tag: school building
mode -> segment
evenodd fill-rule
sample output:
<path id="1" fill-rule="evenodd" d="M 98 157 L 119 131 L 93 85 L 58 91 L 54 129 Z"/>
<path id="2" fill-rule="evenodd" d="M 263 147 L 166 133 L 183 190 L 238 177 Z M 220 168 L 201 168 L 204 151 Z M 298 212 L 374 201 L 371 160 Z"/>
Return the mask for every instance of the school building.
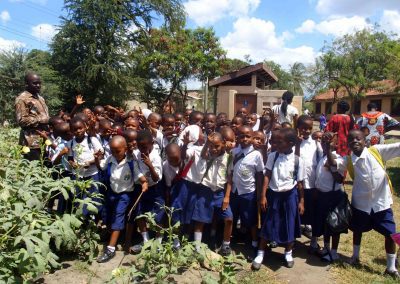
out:
<path id="1" fill-rule="evenodd" d="M 367 91 L 364 97 L 356 101 L 353 108 L 355 116 L 358 116 L 367 111 L 367 105 L 370 103 L 375 103 L 380 111 L 389 114 L 397 119 L 400 118 L 400 96 L 399 87 L 394 80 L 384 80 L 379 82 L 376 87 Z M 334 93 L 332 89 L 326 92 L 316 95 L 312 100 L 314 103 L 314 113 L 317 115 L 324 113 L 329 118 L 332 114 L 337 112 L 337 105 L 334 101 Z M 344 89 L 340 89 L 337 93 L 336 102 L 343 99 L 347 101 L 351 106 L 351 101 L 347 93 Z"/>
<path id="2" fill-rule="evenodd" d="M 233 117 L 238 109 L 244 107 L 248 109 L 249 113 L 257 113 L 261 115 L 266 108 L 272 108 L 273 105 L 280 104 L 281 95 L 287 90 L 271 90 L 270 88 L 273 83 L 278 81 L 277 77 L 265 63 L 260 63 L 248 66 L 235 71 L 216 78 L 209 82 L 209 86 L 215 88 L 217 97 L 216 101 L 217 105 L 216 107 L 217 113 L 222 112 L 227 113 L 229 118 Z M 302 96 L 295 96 L 292 105 L 298 109 L 301 114 L 302 109 Z"/>

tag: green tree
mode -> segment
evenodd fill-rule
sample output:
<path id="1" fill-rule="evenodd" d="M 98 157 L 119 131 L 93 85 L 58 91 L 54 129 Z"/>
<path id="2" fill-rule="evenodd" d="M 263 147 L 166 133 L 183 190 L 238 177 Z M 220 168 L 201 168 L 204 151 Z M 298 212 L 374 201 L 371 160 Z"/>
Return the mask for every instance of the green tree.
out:
<path id="1" fill-rule="evenodd" d="M 68 16 L 63 17 L 59 32 L 54 38 L 51 47 L 55 69 L 63 76 L 63 87 L 71 97 L 78 92 L 83 94 L 89 104 L 99 103 L 104 104 L 121 104 L 130 97 L 134 97 L 137 92 L 142 90 L 145 83 L 140 79 L 136 78 L 135 69 L 132 62 L 133 52 L 137 42 L 135 30 L 149 30 L 156 16 L 162 18 L 164 27 L 171 30 L 181 27 L 184 22 L 184 10 L 179 0 L 139 0 L 135 1 L 125 0 L 65 0 L 65 8 Z"/>
<path id="2" fill-rule="evenodd" d="M 278 78 L 278 81 L 274 83 L 271 85 L 272 89 L 276 89 L 289 90 L 291 89 L 292 81 L 290 73 L 289 73 L 282 68 L 279 64 L 272 61 L 264 61 L 264 62 Z"/>
<path id="3" fill-rule="evenodd" d="M 387 78 L 387 67 L 390 63 L 391 59 L 390 55 L 394 45 L 396 44 L 386 33 L 369 29 L 365 29 L 352 35 L 346 35 L 333 41 L 333 43 L 323 49 L 323 53 L 317 61 L 314 69 L 313 80 L 319 88 L 326 89 L 333 88 L 337 92 L 342 89 L 346 91 L 352 102 L 361 98 L 370 89 L 379 85 L 379 81 Z"/>
<path id="4" fill-rule="evenodd" d="M 295 95 L 299 95 L 303 96 L 305 94 L 304 93 L 303 89 L 307 81 L 307 71 L 305 66 L 303 63 L 295 62 L 294 64 L 290 66 L 289 70 L 290 80 L 290 86 L 289 90 L 293 92 Z"/>
<path id="5" fill-rule="evenodd" d="M 249 63 L 239 59 L 235 59 L 227 58 L 222 62 L 221 70 L 221 74 L 224 74 L 233 72 L 245 67 L 249 65 Z"/>

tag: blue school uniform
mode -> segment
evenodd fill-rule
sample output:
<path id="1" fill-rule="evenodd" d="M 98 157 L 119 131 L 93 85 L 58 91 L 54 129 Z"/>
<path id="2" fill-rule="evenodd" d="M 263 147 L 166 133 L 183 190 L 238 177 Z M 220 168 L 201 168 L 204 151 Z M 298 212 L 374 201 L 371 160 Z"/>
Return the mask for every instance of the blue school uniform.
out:
<path id="1" fill-rule="evenodd" d="M 276 152 L 270 154 L 266 165 L 266 169 L 272 172 L 269 187 L 267 191 L 267 197 L 268 206 L 266 216 L 260 232 L 260 237 L 270 241 L 274 241 L 280 244 L 284 244 L 292 242 L 301 236 L 300 223 L 300 215 L 298 209 L 298 204 L 299 200 L 297 188 L 297 182 L 304 180 L 304 165 L 302 159 L 293 153 L 287 154 L 280 154 Z"/>

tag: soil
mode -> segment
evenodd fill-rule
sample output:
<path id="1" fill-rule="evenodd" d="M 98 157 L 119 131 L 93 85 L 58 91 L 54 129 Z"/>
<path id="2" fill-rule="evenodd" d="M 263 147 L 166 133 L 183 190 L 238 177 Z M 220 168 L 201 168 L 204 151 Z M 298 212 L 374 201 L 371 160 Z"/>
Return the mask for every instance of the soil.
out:
<path id="1" fill-rule="evenodd" d="M 309 240 L 304 237 L 297 241 L 293 253 L 295 264 L 293 268 L 289 269 L 284 267 L 283 258 L 283 248 L 279 247 L 266 252 L 264 263 L 265 267 L 258 273 L 265 273 L 265 282 L 269 280 L 272 274 L 277 282 L 288 283 L 305 283 L 309 284 L 330 283 L 335 283 L 334 278 L 329 274 L 330 265 L 322 262 L 318 257 L 309 255 L 307 251 L 309 244 Z M 90 266 L 80 262 L 68 261 L 63 263 L 63 269 L 57 271 L 51 274 L 45 275 L 37 281 L 38 283 L 59 284 L 67 284 L 71 283 L 82 284 L 90 283 L 95 284 L 100 283 L 104 283 L 110 280 L 112 271 L 116 268 L 129 266 L 135 260 L 135 256 L 130 255 L 126 255 L 121 251 L 117 251 L 116 255 L 111 261 L 101 264 L 93 262 Z M 201 283 L 202 276 L 210 271 L 190 269 L 181 275 L 174 275 L 168 278 L 168 282 L 195 284 L 196 283 Z M 242 253 L 249 256 L 249 252 L 244 249 L 244 245 L 238 244 L 234 246 L 234 250 Z M 250 273 L 250 262 L 245 265 L 243 274 L 247 272 Z M 263 275 L 258 275 L 257 279 L 263 280 Z M 217 277 L 216 272 L 213 276 Z"/>

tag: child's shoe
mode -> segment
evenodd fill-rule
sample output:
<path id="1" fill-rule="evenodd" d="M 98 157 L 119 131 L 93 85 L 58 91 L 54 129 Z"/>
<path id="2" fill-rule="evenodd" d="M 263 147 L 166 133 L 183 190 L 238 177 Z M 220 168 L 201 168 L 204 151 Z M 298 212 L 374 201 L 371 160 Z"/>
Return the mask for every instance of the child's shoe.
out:
<path id="1" fill-rule="evenodd" d="M 230 255 L 232 251 L 230 245 L 224 245 L 224 243 L 221 247 L 221 248 L 219 252 L 222 256 L 228 256 Z"/>
<path id="2" fill-rule="evenodd" d="M 137 244 L 133 246 L 130 248 L 130 252 L 133 254 L 139 254 L 141 251 L 143 247 L 143 243 L 139 243 L 141 244 Z"/>
<path id="3" fill-rule="evenodd" d="M 104 263 L 109 261 L 110 260 L 116 255 L 115 250 L 113 251 L 107 247 L 106 247 L 102 255 L 99 255 L 97 258 L 97 262 L 100 263 Z"/>
<path id="4" fill-rule="evenodd" d="M 384 273 L 384 275 L 391 276 L 393 279 L 400 280 L 400 275 L 398 271 L 397 270 L 391 271 L 390 272 L 387 268 Z"/>

